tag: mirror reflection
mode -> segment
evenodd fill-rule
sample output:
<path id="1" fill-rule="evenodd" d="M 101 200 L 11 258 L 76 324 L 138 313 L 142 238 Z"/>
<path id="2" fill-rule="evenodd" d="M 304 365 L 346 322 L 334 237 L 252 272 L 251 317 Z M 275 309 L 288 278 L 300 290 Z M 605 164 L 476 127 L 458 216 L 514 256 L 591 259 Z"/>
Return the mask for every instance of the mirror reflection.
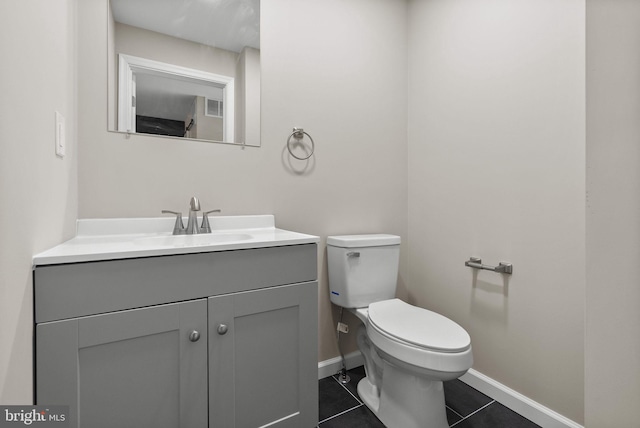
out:
<path id="1" fill-rule="evenodd" d="M 109 39 L 109 130 L 131 133 L 161 135 L 179 139 L 183 138 L 260 146 L 260 93 L 259 0 L 195 0 L 180 2 L 173 0 L 110 0 Z"/>

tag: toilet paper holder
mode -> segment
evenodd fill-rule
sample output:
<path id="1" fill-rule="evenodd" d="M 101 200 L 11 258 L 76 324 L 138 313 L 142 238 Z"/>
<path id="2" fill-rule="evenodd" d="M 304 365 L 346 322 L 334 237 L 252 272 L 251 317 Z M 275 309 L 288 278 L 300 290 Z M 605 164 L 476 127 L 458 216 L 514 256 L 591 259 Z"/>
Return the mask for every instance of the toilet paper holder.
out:
<path id="1" fill-rule="evenodd" d="M 499 266 L 494 266 L 483 264 L 481 258 L 474 257 L 470 257 L 470 259 L 465 262 L 465 266 L 470 267 L 475 269 L 488 270 L 499 273 L 509 274 L 513 274 L 513 268 L 512 264 L 503 262 L 499 262 Z"/>

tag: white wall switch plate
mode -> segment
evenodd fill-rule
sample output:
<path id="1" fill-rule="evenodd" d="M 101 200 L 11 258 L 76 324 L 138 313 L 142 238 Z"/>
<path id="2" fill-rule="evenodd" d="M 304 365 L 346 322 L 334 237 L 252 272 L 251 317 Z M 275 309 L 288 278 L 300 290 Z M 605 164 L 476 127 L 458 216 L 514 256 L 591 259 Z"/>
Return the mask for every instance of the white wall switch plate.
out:
<path id="1" fill-rule="evenodd" d="M 55 114 L 55 151 L 57 156 L 63 158 L 66 152 L 66 128 L 65 119 L 63 115 L 56 111 Z"/>

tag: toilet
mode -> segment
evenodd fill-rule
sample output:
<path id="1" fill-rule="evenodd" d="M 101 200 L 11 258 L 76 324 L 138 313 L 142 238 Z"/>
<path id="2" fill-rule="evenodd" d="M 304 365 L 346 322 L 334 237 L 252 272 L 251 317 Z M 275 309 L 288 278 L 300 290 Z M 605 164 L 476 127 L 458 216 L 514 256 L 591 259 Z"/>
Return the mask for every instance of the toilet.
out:
<path id="1" fill-rule="evenodd" d="M 428 310 L 411 305 L 395 297 L 399 260 L 400 236 L 381 234 L 359 235 L 329 236 L 327 242 L 330 298 L 333 303 L 352 311 L 363 323 L 357 333 L 358 347 L 364 357 L 366 377 L 359 382 L 357 388 L 359 396 L 371 411 L 389 428 L 448 428 L 442 381 L 457 379 L 471 368 L 473 361 L 470 337 L 462 327 L 446 317 Z"/>

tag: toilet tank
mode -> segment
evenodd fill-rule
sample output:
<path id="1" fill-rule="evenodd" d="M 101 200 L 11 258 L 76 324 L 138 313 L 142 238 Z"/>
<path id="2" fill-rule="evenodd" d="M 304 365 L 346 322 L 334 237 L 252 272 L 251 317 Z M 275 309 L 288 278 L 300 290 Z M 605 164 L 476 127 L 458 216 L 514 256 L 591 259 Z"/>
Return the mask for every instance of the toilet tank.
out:
<path id="1" fill-rule="evenodd" d="M 335 304 L 347 308 L 358 308 L 367 307 L 370 303 L 395 298 L 399 262 L 400 244 L 400 237 L 395 235 L 376 234 L 354 235 L 332 236 L 327 237 L 327 245 L 330 297 L 331 301 Z"/>

